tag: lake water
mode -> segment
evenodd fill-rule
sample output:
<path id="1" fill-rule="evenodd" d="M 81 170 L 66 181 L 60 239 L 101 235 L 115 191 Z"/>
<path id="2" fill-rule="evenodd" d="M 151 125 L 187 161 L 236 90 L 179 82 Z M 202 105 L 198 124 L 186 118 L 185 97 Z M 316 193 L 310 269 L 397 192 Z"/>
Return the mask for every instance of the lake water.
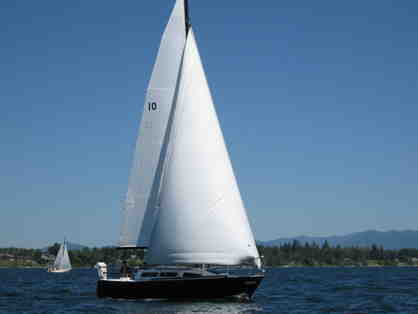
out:
<path id="1" fill-rule="evenodd" d="M 95 295 L 96 274 L 95 270 L 77 269 L 65 274 L 51 274 L 42 269 L 0 269 L 0 313 L 152 313 L 418 313 L 418 268 L 284 268 L 267 270 L 265 279 L 256 292 L 251 302 L 241 302 L 232 300 L 207 302 L 131 301 L 104 299 L 97 299 Z"/>

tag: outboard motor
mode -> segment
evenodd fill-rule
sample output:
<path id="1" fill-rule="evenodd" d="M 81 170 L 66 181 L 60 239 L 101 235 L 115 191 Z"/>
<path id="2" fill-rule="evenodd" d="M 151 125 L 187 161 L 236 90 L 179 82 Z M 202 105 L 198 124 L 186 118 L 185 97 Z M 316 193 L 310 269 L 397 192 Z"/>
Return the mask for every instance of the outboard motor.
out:
<path id="1" fill-rule="evenodd" d="M 107 267 L 106 263 L 102 262 L 98 262 L 95 266 L 95 267 L 97 270 L 99 279 L 107 279 Z"/>

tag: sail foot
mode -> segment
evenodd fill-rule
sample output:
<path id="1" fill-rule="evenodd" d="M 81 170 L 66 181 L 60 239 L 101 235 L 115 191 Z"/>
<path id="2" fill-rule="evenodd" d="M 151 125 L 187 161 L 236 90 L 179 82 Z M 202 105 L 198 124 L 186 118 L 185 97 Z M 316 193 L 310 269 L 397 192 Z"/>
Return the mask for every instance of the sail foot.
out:
<path id="1" fill-rule="evenodd" d="M 166 265 L 173 264 L 184 264 L 188 265 L 193 264 L 201 264 L 224 265 L 256 265 L 255 261 L 258 257 L 247 255 L 249 254 L 243 254 L 207 252 L 191 253 L 175 253 L 166 255 L 164 258 L 160 257 L 149 256 L 146 261 L 151 264 L 162 264 Z"/>

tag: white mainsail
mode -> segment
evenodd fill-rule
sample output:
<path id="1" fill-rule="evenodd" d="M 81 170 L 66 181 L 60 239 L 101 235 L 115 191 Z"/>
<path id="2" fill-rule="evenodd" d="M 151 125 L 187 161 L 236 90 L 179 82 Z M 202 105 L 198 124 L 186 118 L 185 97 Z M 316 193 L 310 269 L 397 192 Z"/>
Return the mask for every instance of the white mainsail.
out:
<path id="1" fill-rule="evenodd" d="M 121 247 L 148 247 L 146 261 L 151 264 L 207 264 L 236 265 L 250 262 L 260 266 L 260 259 L 236 181 L 220 127 L 193 33 L 189 28 L 186 10 L 183 0 L 177 0 L 163 37 L 147 94 L 126 201 L 120 241 Z"/>
<path id="2" fill-rule="evenodd" d="M 60 247 L 53 265 L 53 269 L 56 271 L 67 271 L 72 269 L 69 256 L 68 253 L 66 242 L 64 242 Z"/>
<path id="3" fill-rule="evenodd" d="M 155 201 L 158 189 L 164 149 L 167 133 L 167 128 L 175 94 L 177 81 L 186 38 L 186 27 L 184 1 L 178 0 L 173 10 L 163 35 L 146 96 L 143 114 L 133 163 L 122 221 L 122 229 L 119 243 L 121 247 L 147 247 L 156 214 Z"/>
<path id="4" fill-rule="evenodd" d="M 147 262 L 151 264 L 209 264 L 236 265 L 250 261 L 259 265 L 259 256 L 240 195 L 213 103 L 192 30 L 189 30 L 183 60 L 173 122 L 165 160 L 166 164 L 159 199 L 160 208 L 151 238 L 149 249 L 147 253 Z"/>

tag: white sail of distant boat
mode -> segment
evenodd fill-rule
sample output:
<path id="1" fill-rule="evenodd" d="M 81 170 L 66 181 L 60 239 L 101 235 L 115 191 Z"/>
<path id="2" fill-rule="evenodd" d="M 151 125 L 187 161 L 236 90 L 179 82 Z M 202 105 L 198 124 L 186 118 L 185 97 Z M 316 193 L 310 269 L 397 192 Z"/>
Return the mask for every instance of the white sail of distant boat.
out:
<path id="1" fill-rule="evenodd" d="M 54 264 L 50 267 L 48 269 L 49 272 L 59 273 L 66 272 L 70 271 L 72 268 L 67 248 L 67 244 L 65 240 L 61 245 L 55 259 Z"/>
<path id="2" fill-rule="evenodd" d="M 96 265 L 99 276 L 97 291 L 98 297 L 133 298 L 225 297 L 242 293 L 251 296 L 264 277 L 262 273 L 238 276 L 227 273 L 220 275 L 206 268 L 211 265 L 231 266 L 252 265 L 259 269 L 261 262 L 228 154 L 200 57 L 195 38 L 189 19 L 187 0 L 177 0 L 163 35 L 147 92 L 123 214 L 120 241 L 120 247 L 124 249 L 147 248 L 145 262 L 157 268 L 149 270 L 145 269 L 129 274 L 125 264 L 120 279 L 107 279 L 107 265 L 101 262 Z M 160 267 L 170 267 L 164 272 Z M 196 270 L 196 265 L 201 265 L 200 269 Z M 172 279 L 176 279 L 174 287 Z"/>

